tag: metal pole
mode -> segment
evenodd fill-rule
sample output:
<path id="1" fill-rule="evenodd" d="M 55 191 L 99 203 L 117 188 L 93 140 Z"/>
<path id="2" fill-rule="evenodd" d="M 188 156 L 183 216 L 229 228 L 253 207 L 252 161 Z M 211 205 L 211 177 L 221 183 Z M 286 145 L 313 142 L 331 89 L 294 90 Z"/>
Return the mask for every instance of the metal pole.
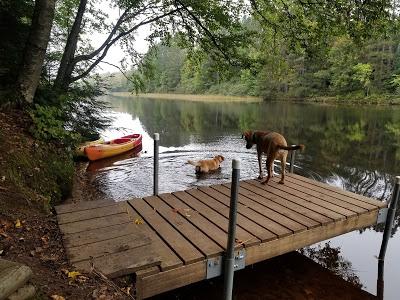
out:
<path id="1" fill-rule="evenodd" d="M 377 290 L 377 294 L 379 300 L 383 299 L 384 289 L 384 261 L 388 243 L 391 233 L 395 215 L 400 197 L 400 176 L 397 176 L 395 182 L 391 200 L 389 204 L 386 220 L 382 243 L 381 246 L 378 261 L 378 267 Z"/>
<path id="2" fill-rule="evenodd" d="M 153 193 L 154 195 L 158 195 L 158 185 L 159 165 L 159 133 L 154 133 L 153 137 L 154 141 L 154 165 L 153 184 Z"/>
<path id="3" fill-rule="evenodd" d="M 232 162 L 232 180 L 231 189 L 230 210 L 229 221 L 228 236 L 227 249 L 224 268 L 225 268 L 224 287 L 224 299 L 228 300 L 232 299 L 233 282 L 234 270 L 234 257 L 235 237 L 236 227 L 237 211 L 238 191 L 239 187 L 240 169 L 240 161 L 235 159 Z"/>
<path id="4" fill-rule="evenodd" d="M 398 205 L 399 200 L 400 188 L 400 176 L 397 176 L 396 178 L 391 200 L 389 204 L 385 226 L 382 243 L 379 255 L 379 260 L 384 260 L 386 252 L 388 241 L 390 237 L 396 210 Z"/>
<path id="5" fill-rule="evenodd" d="M 295 156 L 295 150 L 292 150 L 291 152 L 290 161 L 290 165 L 289 172 L 292 173 L 294 172 L 294 168 Z"/>

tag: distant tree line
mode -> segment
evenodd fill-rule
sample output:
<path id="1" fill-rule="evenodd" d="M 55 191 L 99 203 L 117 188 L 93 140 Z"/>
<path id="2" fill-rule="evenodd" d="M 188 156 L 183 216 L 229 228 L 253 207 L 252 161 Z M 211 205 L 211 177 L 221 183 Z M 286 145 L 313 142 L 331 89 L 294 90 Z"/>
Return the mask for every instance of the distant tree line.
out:
<path id="1" fill-rule="evenodd" d="M 306 48 L 299 45 L 292 45 L 293 39 L 280 37 L 273 31 L 263 30 L 258 21 L 250 18 L 243 21 L 245 27 L 254 33 L 249 44 L 238 51 L 244 54 L 251 64 L 249 68 L 226 64 L 222 65 L 206 52 L 199 49 L 189 49 L 182 47 L 178 36 L 174 39 L 160 42 L 149 49 L 142 62 L 147 67 L 133 72 L 144 80 L 144 92 L 208 94 L 246 95 L 268 98 L 286 97 L 297 98 L 320 96 L 366 97 L 371 96 L 398 96 L 400 92 L 400 36 L 397 30 L 397 20 L 393 21 L 384 31 L 367 38 L 355 40 L 347 33 L 335 32 L 323 37 L 324 41 Z M 112 86 L 114 90 L 128 90 L 134 88 L 126 79 Z"/>

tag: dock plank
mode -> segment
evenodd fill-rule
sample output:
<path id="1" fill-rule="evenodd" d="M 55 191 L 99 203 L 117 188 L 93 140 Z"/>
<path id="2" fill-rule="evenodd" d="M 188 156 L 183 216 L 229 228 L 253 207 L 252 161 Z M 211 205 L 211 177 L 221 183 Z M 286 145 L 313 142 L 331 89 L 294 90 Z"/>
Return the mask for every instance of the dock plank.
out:
<path id="1" fill-rule="evenodd" d="M 58 223 L 61 224 L 70 223 L 74 222 L 102 217 L 126 212 L 127 205 L 124 201 L 119 203 L 115 203 L 112 205 L 103 207 L 99 207 L 86 210 L 82 210 L 73 212 L 65 213 L 57 215 Z"/>
<path id="2" fill-rule="evenodd" d="M 269 226 L 270 223 L 276 223 L 281 225 L 295 233 L 296 232 L 302 231 L 307 229 L 307 227 L 290 218 L 283 214 L 270 209 L 254 201 L 239 194 L 238 199 L 239 205 L 241 205 L 249 210 L 248 213 L 253 216 L 262 215 L 262 217 L 259 217 L 260 221 L 254 220 L 264 227 Z M 230 194 L 231 190 L 227 187 L 222 185 L 214 185 L 210 187 L 224 194 L 226 199 L 230 200 Z"/>
<path id="3" fill-rule="evenodd" d="M 342 220 L 338 220 L 337 222 L 332 222 L 323 226 L 317 227 L 311 229 L 279 240 L 261 244 L 257 247 L 247 248 L 246 265 L 256 263 L 270 258 L 279 255 L 307 246 L 311 245 L 320 241 L 324 240 L 355 230 L 368 226 L 375 223 L 377 218 L 378 210 L 374 210 L 361 215 Z"/>
<path id="4" fill-rule="evenodd" d="M 133 249 L 147 245 L 151 244 L 151 239 L 143 234 L 135 232 L 129 235 L 124 236 L 105 240 L 97 242 L 74 247 L 68 247 L 66 250 L 68 257 L 69 255 L 70 262 L 74 263 L 85 260 L 90 259 L 91 257 L 95 258 L 114 253 L 125 251 L 129 249 Z"/>
<path id="5" fill-rule="evenodd" d="M 142 233 L 147 236 L 152 240 L 152 251 L 161 257 L 161 263 L 160 267 L 162 271 L 173 269 L 183 265 L 183 262 L 168 245 L 164 243 L 161 239 L 156 233 L 142 217 L 135 211 L 131 205 L 131 202 L 140 201 L 144 201 L 141 199 L 132 199 L 127 201 L 131 209 L 127 211 L 135 227 L 135 232 Z"/>
<path id="6" fill-rule="evenodd" d="M 226 232 L 228 231 L 229 220 L 225 217 L 210 208 L 201 202 L 199 202 L 196 198 L 192 196 L 189 193 L 181 191 L 183 192 L 176 192 L 172 194 L 204 216 L 208 220 L 216 225 Z M 260 240 L 243 229 L 237 225 L 236 228 L 236 238 L 243 243 L 246 247 L 260 243 Z"/>
<path id="7" fill-rule="evenodd" d="M 308 208 L 326 216 L 333 220 L 344 219 L 347 217 L 339 213 L 331 210 L 325 207 L 320 206 L 317 204 L 307 200 L 301 198 L 281 190 L 275 187 L 275 185 L 267 184 L 266 185 L 262 184 L 258 181 L 254 180 L 245 181 L 268 192 L 274 194 L 290 201 L 298 204 Z"/>
<path id="8" fill-rule="evenodd" d="M 280 237 L 293 233 L 293 231 L 287 227 L 280 225 L 282 224 L 277 223 L 242 204 L 238 198 L 237 212 L 250 220 L 255 223 L 263 227 L 262 231 L 273 233 L 269 236 L 273 237 L 273 235 Z M 227 212 L 229 217 L 230 197 L 219 190 L 222 189 L 218 186 L 212 186 L 208 187 L 199 187 L 199 190 L 207 194 L 223 204 L 226 205 Z M 227 194 L 230 194 L 230 190 L 228 190 Z M 251 228 L 253 227 L 246 226 L 246 228 Z"/>
<path id="9" fill-rule="evenodd" d="M 124 251 L 98 257 L 93 259 L 77 262 L 73 264 L 77 269 L 89 272 L 91 271 L 92 265 L 108 277 L 114 278 L 130 274 L 142 269 L 147 269 L 150 267 L 160 265 L 162 259 L 154 250 L 154 246 L 151 244 L 150 244 Z"/>
<path id="10" fill-rule="evenodd" d="M 354 205 L 365 209 L 366 210 L 372 210 L 376 208 L 376 203 L 372 205 L 369 198 L 368 201 L 357 199 L 359 198 L 350 197 L 341 193 L 336 192 L 329 189 L 324 186 L 315 185 L 292 176 L 288 176 L 288 181 L 300 186 L 303 189 L 307 191 L 311 191 L 317 195 L 323 197 L 326 195 L 350 203 Z"/>
<path id="11" fill-rule="evenodd" d="M 110 206 L 115 205 L 116 202 L 108 200 L 99 200 L 95 201 L 88 201 L 75 203 L 67 204 L 62 204 L 55 207 L 55 208 L 57 215 L 60 215 L 64 213 L 68 213 L 77 211 L 88 210 L 95 208 Z"/>
<path id="12" fill-rule="evenodd" d="M 291 201 L 287 199 L 277 195 L 270 193 L 259 186 L 259 184 L 255 185 L 250 182 L 252 181 L 245 181 L 240 183 L 240 186 L 247 190 L 257 194 L 266 199 L 285 206 L 298 212 L 322 224 L 326 224 L 333 221 L 333 219 L 326 216 L 319 212 L 313 210 L 314 206 L 309 207 L 308 204 L 301 200 L 299 204 L 295 201 Z"/>
<path id="13" fill-rule="evenodd" d="M 289 180 L 285 182 L 285 186 L 292 188 L 292 189 L 305 194 L 313 197 L 336 205 L 353 212 L 357 214 L 362 213 L 367 211 L 369 210 L 349 202 L 348 202 L 338 198 L 333 197 L 327 194 L 325 194 L 319 193 L 307 187 L 294 183 Z"/>
<path id="14" fill-rule="evenodd" d="M 70 234 L 64 234 L 64 243 L 66 247 L 74 247 L 83 245 L 102 241 L 128 235 L 136 231 L 136 225 L 130 220 L 126 223 L 125 223 L 99 228 L 89 230 Z"/>
<path id="15" fill-rule="evenodd" d="M 192 263 L 205 259 L 204 255 L 191 243 L 174 228 L 161 216 L 154 210 L 143 200 L 137 200 L 135 201 L 129 201 L 130 204 L 165 242 L 169 245 L 184 262 L 186 264 Z"/>
<path id="16" fill-rule="evenodd" d="M 293 220 L 307 227 L 308 228 L 312 228 L 320 225 L 324 223 L 322 223 L 315 220 L 296 211 L 296 205 L 288 201 L 286 203 L 287 206 L 281 205 L 284 203 L 278 203 L 271 200 L 267 198 L 262 197 L 259 195 L 245 188 L 247 184 L 241 181 L 239 189 L 239 194 L 246 198 L 250 199 L 257 204 L 254 208 L 259 210 L 259 205 L 264 207 L 264 206 L 279 213 L 284 215 Z M 223 184 L 223 185 L 230 189 L 230 184 Z M 243 202 L 246 206 L 247 201 L 243 200 Z M 327 223 L 329 220 L 327 217 L 326 219 Z M 247 204 L 250 205 L 250 203 Z"/>
<path id="17" fill-rule="evenodd" d="M 243 213 L 247 214 L 245 210 L 238 206 L 237 221 L 237 225 L 239 226 L 262 241 L 265 241 L 277 238 L 279 233 L 280 236 L 287 235 L 291 233 L 287 228 L 275 226 L 272 226 L 278 234 L 270 231 L 264 228 L 244 215 Z M 217 194 L 217 192 L 213 190 L 209 191 L 210 195 L 206 193 L 199 189 L 194 189 L 186 191 L 191 195 L 197 199 L 210 207 L 224 216 L 228 219 L 230 214 L 229 203 L 226 205 L 218 201 L 213 200 L 214 198 L 210 194 Z M 218 197 L 218 194 L 213 196 Z"/>
<path id="18" fill-rule="evenodd" d="M 194 226 L 185 218 L 178 214 L 178 211 L 174 210 L 167 205 L 160 197 L 153 196 L 143 198 L 147 203 L 161 215 L 178 231 L 195 245 L 202 253 L 207 258 L 216 256 L 222 254 L 223 249 L 219 246 L 211 239 L 206 235 L 200 231 Z"/>
<path id="19" fill-rule="evenodd" d="M 323 207 L 347 217 L 353 216 L 357 214 L 357 213 L 349 209 L 345 208 L 338 204 L 334 204 L 335 200 L 330 199 L 330 202 L 323 199 L 318 198 L 299 190 L 294 189 L 290 184 L 279 184 L 277 179 L 273 179 L 269 182 L 274 188 L 286 193 L 290 194 L 315 204 L 321 207 Z M 339 200 L 336 202 L 340 202 Z"/>
<path id="20" fill-rule="evenodd" d="M 127 213 L 120 213 L 118 214 L 101 217 L 94 219 L 84 220 L 71 223 L 61 224 L 59 225 L 60 229 L 63 234 L 69 234 L 73 233 L 82 232 L 94 229 L 106 227 L 110 226 L 129 222 L 129 217 Z"/>
<path id="21" fill-rule="evenodd" d="M 329 185 L 328 184 L 319 182 L 293 173 L 294 174 L 288 174 L 288 177 L 292 177 L 301 181 L 303 181 L 311 184 L 317 186 L 321 187 L 327 190 L 329 190 L 348 197 L 351 198 L 357 199 L 375 206 L 376 205 L 380 207 L 386 207 L 386 204 L 378 200 L 369 198 L 355 193 L 344 190 L 340 188 Z"/>
<path id="22" fill-rule="evenodd" d="M 169 205 L 175 210 L 183 217 L 185 218 L 205 234 L 211 239 L 215 241 L 222 249 L 226 250 L 227 240 L 227 232 L 222 230 L 221 228 L 212 223 L 198 212 L 187 205 L 172 194 L 162 194 L 158 196 L 165 202 L 165 203 Z"/>

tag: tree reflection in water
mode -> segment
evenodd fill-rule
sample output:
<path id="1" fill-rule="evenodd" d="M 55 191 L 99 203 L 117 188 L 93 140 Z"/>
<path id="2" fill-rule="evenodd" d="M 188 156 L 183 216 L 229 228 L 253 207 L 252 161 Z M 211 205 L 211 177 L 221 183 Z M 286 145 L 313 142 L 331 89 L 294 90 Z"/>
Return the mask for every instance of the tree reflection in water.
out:
<path id="1" fill-rule="evenodd" d="M 363 287 L 358 277 L 355 272 L 352 268 L 352 263 L 344 259 L 344 257 L 340 255 L 340 247 L 331 247 L 330 242 L 326 242 L 323 246 L 320 244 L 314 247 L 306 247 L 299 250 L 300 253 L 308 257 L 347 281 L 360 288 Z"/>

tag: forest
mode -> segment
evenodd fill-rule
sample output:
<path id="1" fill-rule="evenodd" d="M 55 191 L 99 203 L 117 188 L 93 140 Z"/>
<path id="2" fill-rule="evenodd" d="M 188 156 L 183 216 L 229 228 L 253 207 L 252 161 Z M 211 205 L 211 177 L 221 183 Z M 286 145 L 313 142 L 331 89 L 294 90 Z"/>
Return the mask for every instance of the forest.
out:
<path id="1" fill-rule="evenodd" d="M 155 43 L 141 59 L 139 68 L 130 69 L 129 76 L 118 74 L 111 81 L 112 91 L 131 91 L 137 89 L 138 78 L 142 84 L 141 88 L 145 92 L 260 96 L 265 99 L 332 97 L 351 99 L 374 98 L 386 103 L 398 97 L 400 84 L 400 55 L 397 14 L 395 8 L 398 3 L 392 2 L 392 9 L 387 11 L 388 21 L 385 25 L 381 22 L 363 30 L 361 24 L 331 24 L 326 29 L 318 23 L 300 1 L 296 11 L 302 11 L 302 15 L 293 16 L 287 12 L 289 20 L 281 16 L 282 11 L 268 12 L 268 19 L 257 15 L 242 17 L 240 24 L 248 34 L 248 41 L 233 51 L 240 56 L 240 63 L 222 62 L 209 53 L 198 47 L 192 47 L 182 42 L 180 34 L 169 36 Z M 289 29 L 284 29 L 287 20 L 291 24 Z M 267 22 L 272 28 L 265 28 L 262 22 Z M 346 30 L 342 27 L 351 26 Z"/>

